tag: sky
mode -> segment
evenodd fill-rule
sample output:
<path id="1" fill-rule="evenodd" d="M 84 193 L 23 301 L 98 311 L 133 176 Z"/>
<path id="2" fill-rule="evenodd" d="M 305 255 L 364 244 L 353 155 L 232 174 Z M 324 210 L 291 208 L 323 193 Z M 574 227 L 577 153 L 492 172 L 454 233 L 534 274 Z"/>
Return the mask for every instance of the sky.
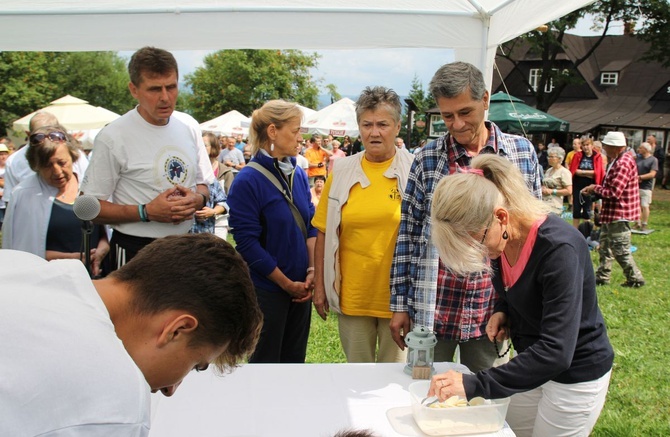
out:
<path id="1" fill-rule="evenodd" d="M 382 85 L 393 89 L 401 96 L 407 96 L 411 88 L 412 81 L 416 75 L 426 91 L 428 84 L 434 73 L 442 64 L 455 61 L 453 49 L 362 49 L 360 50 L 326 50 L 316 51 L 322 56 L 318 61 L 318 67 L 313 72 L 313 77 L 318 80 L 323 94 L 327 94 L 326 84 L 335 84 L 340 95 L 356 97 L 367 86 Z M 202 64 L 203 58 L 211 51 L 172 51 L 178 62 L 182 81 L 185 74 L 191 73 Z M 584 19 L 571 33 L 582 35 L 592 35 L 597 34 L 590 30 L 591 19 Z M 621 34 L 623 27 L 620 23 L 614 23 L 611 27 L 609 34 Z M 129 57 L 133 52 L 120 52 L 121 56 Z"/>

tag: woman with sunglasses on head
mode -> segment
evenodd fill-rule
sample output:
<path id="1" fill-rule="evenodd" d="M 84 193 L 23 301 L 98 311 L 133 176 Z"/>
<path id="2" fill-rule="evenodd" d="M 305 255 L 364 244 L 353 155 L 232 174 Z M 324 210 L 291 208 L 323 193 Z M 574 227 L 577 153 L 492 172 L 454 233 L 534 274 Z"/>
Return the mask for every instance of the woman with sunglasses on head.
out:
<path id="1" fill-rule="evenodd" d="M 506 420 L 517 436 L 589 435 L 602 409 L 608 388 L 614 354 L 598 304 L 595 286 L 595 277 L 588 247 L 581 233 L 550 211 L 551 207 L 530 194 L 518 169 L 506 159 L 493 155 L 480 155 L 472 160 L 472 170 L 443 179 L 436 188 L 431 206 L 432 238 L 444 264 L 461 276 L 490 269 L 499 300 L 485 330 L 489 340 L 497 344 L 509 336 L 517 355 L 506 364 L 467 375 L 452 371 L 433 376 L 429 393 L 443 400 L 455 395 L 471 398 L 479 396 L 489 399 L 511 397 Z"/>
<path id="2" fill-rule="evenodd" d="M 62 127 L 39 127 L 30 136 L 30 141 L 26 155 L 30 167 L 35 173 L 25 179 L 14 189 L 7 211 L 7 215 L 3 232 L 3 248 L 26 251 L 49 260 L 58 259 L 82 259 L 82 246 L 81 221 L 74 215 L 73 204 L 79 192 L 79 182 L 84 177 L 73 170 L 73 163 L 81 153 Z M 101 265 L 103 260 L 109 251 L 109 246 L 104 227 L 95 225 L 91 238 L 91 259 L 93 276 L 102 274 Z"/>

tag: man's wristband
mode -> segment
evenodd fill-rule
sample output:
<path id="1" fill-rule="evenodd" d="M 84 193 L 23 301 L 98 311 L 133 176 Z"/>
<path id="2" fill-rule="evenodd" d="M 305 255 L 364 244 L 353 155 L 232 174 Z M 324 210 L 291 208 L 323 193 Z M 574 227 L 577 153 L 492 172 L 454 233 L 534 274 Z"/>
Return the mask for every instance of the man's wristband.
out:
<path id="1" fill-rule="evenodd" d="M 142 204 L 138 205 L 138 214 L 139 212 L 140 220 L 143 222 L 148 222 L 150 221 L 148 217 L 148 215 L 146 211 L 146 204 Z"/>
<path id="2" fill-rule="evenodd" d="M 205 207 L 207 204 L 207 195 L 206 197 L 203 193 L 199 192 L 197 194 L 201 195 L 203 199 L 203 206 L 201 207 Z"/>
<path id="3" fill-rule="evenodd" d="M 557 194 L 557 190 L 555 189 L 554 188 L 552 193 L 555 197 Z"/>
<path id="4" fill-rule="evenodd" d="M 315 269 L 315 267 L 308 267 L 306 271 L 308 273 L 313 272 Z"/>

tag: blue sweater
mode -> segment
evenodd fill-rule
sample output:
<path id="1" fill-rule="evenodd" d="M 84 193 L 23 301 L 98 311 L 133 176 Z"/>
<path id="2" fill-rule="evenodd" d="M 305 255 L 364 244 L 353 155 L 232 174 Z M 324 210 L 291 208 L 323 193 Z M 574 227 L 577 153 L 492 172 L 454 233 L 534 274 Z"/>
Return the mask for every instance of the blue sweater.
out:
<path id="1" fill-rule="evenodd" d="M 557 216 L 551 213 L 540 227 L 529 260 L 518 281 L 507 292 L 503 287 L 497 260 L 492 263 L 494 269 L 493 284 L 501 299 L 494 310 L 507 313 L 513 345 L 518 354 L 506 364 L 470 375 L 464 375 L 463 380 L 467 397 L 481 396 L 487 398 L 500 398 L 535 388 L 551 380 L 566 384 L 584 382 L 598 379 L 611 369 L 614 355 L 607 333 L 603 317 L 598 306 L 593 267 L 586 241 L 580 232 Z"/>
<path id="2" fill-rule="evenodd" d="M 230 210 L 229 224 L 236 243 L 236 248 L 248 264 L 254 285 L 259 288 L 272 291 L 283 291 L 280 287 L 266 277 L 277 267 L 289 278 L 294 281 L 305 281 L 309 260 L 305 239 L 295 220 L 288 203 L 283 194 L 260 172 L 247 166 L 238 173 L 230 188 L 228 199 Z M 310 224 L 314 212 L 308 180 L 304 170 L 298 167 L 294 172 L 292 189 L 293 201 L 303 217 L 309 237 L 315 237 L 317 232 Z M 272 158 L 259 153 L 251 160 L 265 167 L 277 177 L 288 192 L 288 185 L 277 169 Z M 295 159 L 291 158 L 291 162 L 295 165 Z"/>

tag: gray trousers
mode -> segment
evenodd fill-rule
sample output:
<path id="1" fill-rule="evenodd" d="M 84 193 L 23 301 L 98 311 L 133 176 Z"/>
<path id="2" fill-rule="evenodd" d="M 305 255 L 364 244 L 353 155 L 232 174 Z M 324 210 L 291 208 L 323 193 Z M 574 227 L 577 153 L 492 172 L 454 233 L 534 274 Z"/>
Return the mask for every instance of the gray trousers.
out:
<path id="1" fill-rule="evenodd" d="M 615 259 L 622 268 L 627 282 L 636 282 L 645 281 L 634 260 L 630 251 L 631 245 L 631 230 L 629 222 L 611 222 L 613 223 L 602 224 L 600 232 L 599 249 L 600 262 L 596 274 L 596 278 L 609 283 L 612 267 L 612 261 Z"/>
<path id="2" fill-rule="evenodd" d="M 439 339 L 435 349 L 434 362 L 453 362 L 456 348 L 458 345 L 460 356 L 460 362 L 474 372 L 498 366 L 509 361 L 509 353 L 502 358 L 498 358 L 494 344 L 485 336 L 480 338 L 461 343 L 455 340 L 451 340 Z M 509 339 L 503 343 L 498 345 L 500 351 L 503 352 L 508 348 Z"/>

